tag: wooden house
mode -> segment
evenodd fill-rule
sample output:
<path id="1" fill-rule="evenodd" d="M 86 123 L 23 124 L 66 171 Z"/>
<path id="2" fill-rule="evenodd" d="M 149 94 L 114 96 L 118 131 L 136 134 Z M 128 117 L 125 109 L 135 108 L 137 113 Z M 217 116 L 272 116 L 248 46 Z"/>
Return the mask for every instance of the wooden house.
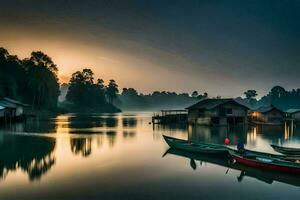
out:
<path id="1" fill-rule="evenodd" d="M 223 125 L 234 124 L 245 123 L 247 120 L 247 113 L 249 109 L 248 107 L 239 103 L 231 98 L 226 99 L 205 99 L 187 108 L 188 112 L 188 124 L 209 125 Z"/>
<path id="2" fill-rule="evenodd" d="M 23 116 L 24 114 L 24 108 L 28 106 L 28 105 L 18 101 L 8 98 L 2 98 L 4 99 L 0 99 L 0 106 L 3 107 L 2 111 L 0 111 L 0 118 L 2 115 L 2 118 L 10 119 L 19 118 Z"/>
<path id="3" fill-rule="evenodd" d="M 8 102 L 3 99 L 1 99 L 0 102 L 0 106 L 4 107 L 5 108 L 4 113 L 4 117 L 11 118 L 17 117 L 16 116 L 16 105 Z"/>
<path id="4" fill-rule="evenodd" d="M 273 105 L 268 105 L 270 106 L 264 106 L 250 111 L 249 116 L 251 122 L 261 124 L 282 124 L 284 120 L 284 112 Z"/>
<path id="5" fill-rule="evenodd" d="M 292 120 L 297 123 L 300 123 L 300 109 L 289 109 L 285 111 L 285 115 L 286 119 L 288 119 Z"/>
<path id="6" fill-rule="evenodd" d="M 16 100 L 8 98 L 4 98 L 3 100 L 11 104 L 15 105 L 16 109 L 15 112 L 15 116 L 18 117 L 22 116 L 24 113 L 24 108 L 30 106 L 28 105 Z"/>

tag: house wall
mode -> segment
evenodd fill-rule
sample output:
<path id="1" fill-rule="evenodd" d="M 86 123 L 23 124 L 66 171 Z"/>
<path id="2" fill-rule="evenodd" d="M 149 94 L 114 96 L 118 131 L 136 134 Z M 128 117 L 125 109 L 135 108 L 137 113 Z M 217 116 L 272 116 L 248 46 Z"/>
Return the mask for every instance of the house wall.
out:
<path id="1" fill-rule="evenodd" d="M 196 124 L 201 125 L 210 125 L 211 123 L 211 117 L 198 117 L 196 123 Z"/>
<path id="2" fill-rule="evenodd" d="M 190 109 L 192 110 L 188 110 L 188 122 L 189 124 L 193 124 L 197 122 L 197 119 L 199 115 L 199 111 L 196 109 Z"/>
<path id="3" fill-rule="evenodd" d="M 284 116 L 283 113 L 277 110 L 272 110 L 270 111 L 262 114 L 262 116 L 263 122 L 272 123 L 282 123 L 283 121 Z"/>
<path id="4" fill-rule="evenodd" d="M 247 112 L 248 110 L 244 107 L 237 104 L 232 103 L 228 103 L 224 104 L 213 109 L 208 110 L 204 110 L 194 109 L 188 111 L 188 122 L 189 124 L 210 125 L 212 124 L 212 118 L 217 118 L 219 121 L 219 125 L 227 125 L 227 118 L 230 117 L 242 117 L 244 122 L 246 121 L 247 117 Z M 227 112 L 227 109 L 229 109 L 233 112 L 229 113 Z M 226 111 L 222 114 L 221 110 L 225 110 Z"/>
<path id="5" fill-rule="evenodd" d="M 294 120 L 298 123 L 300 123 L 300 112 L 296 112 L 298 113 L 294 113 L 291 115 L 293 119 L 296 119 Z"/>
<path id="6" fill-rule="evenodd" d="M 18 117 L 22 115 L 23 115 L 23 107 L 21 106 L 17 106 L 16 111 L 16 116 Z"/>
<path id="7" fill-rule="evenodd" d="M 236 104 L 230 103 L 225 104 L 221 105 L 222 108 L 228 109 L 232 109 L 232 114 L 230 114 L 230 116 L 239 117 L 246 117 L 247 115 L 247 109 L 244 107 Z M 226 116 L 229 116 L 229 114 L 226 114 Z"/>
<path id="8" fill-rule="evenodd" d="M 1 109 L 3 110 L 0 110 L 0 118 L 4 117 L 5 113 L 5 109 Z"/>

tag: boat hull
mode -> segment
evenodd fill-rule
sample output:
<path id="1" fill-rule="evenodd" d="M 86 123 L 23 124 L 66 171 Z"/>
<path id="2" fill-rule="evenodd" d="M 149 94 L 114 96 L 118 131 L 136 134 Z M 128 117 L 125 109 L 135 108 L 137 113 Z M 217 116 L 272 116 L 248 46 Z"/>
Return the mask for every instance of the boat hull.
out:
<path id="1" fill-rule="evenodd" d="M 227 148 L 221 145 L 212 144 L 202 143 L 196 143 L 178 139 L 167 136 L 163 135 L 165 136 L 163 136 L 166 142 L 171 148 L 178 149 L 184 151 L 195 153 L 212 154 L 227 154 L 228 152 Z"/>
<path id="2" fill-rule="evenodd" d="M 283 154 L 288 155 L 300 155 L 300 150 L 299 148 L 295 148 L 283 147 L 271 144 L 270 146 L 276 151 Z"/>
<path id="3" fill-rule="evenodd" d="M 255 159 L 250 159 L 244 158 L 244 157 L 234 153 L 230 153 L 234 160 L 238 163 L 239 163 L 253 167 L 270 170 L 280 172 L 291 173 L 296 174 L 300 174 L 300 165 L 299 163 L 297 167 L 295 166 L 289 166 L 277 164 L 271 163 L 262 162 Z"/>

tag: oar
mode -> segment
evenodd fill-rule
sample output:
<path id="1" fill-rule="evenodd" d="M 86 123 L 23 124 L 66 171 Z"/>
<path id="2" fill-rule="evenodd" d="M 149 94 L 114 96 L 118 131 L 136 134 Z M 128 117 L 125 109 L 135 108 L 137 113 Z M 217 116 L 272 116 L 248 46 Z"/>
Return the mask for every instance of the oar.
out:
<path id="1" fill-rule="evenodd" d="M 229 168 L 228 168 L 225 174 L 227 174 L 229 172 Z"/>

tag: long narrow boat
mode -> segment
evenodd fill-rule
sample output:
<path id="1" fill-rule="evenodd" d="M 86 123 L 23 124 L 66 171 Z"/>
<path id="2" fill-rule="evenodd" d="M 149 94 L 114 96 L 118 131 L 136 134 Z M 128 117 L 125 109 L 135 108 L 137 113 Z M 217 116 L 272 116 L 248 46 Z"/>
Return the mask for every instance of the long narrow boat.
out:
<path id="1" fill-rule="evenodd" d="M 216 144 L 202 143 L 195 142 L 179 139 L 163 135 L 164 138 L 167 144 L 172 148 L 190 152 L 197 153 L 217 154 L 224 154 L 228 153 L 228 150 L 226 146 Z"/>
<path id="2" fill-rule="evenodd" d="M 278 146 L 273 144 L 269 145 L 276 151 L 283 154 L 290 155 L 300 155 L 300 148 L 296 148 L 286 147 Z"/>
<path id="3" fill-rule="evenodd" d="M 298 163 L 298 161 L 293 160 L 295 161 L 286 160 L 287 157 L 271 154 L 263 153 L 252 151 L 247 151 L 247 150 L 242 154 L 237 151 L 232 149 L 228 149 L 229 153 L 236 162 L 250 166 L 274 171 L 290 173 L 300 174 L 300 163 Z"/>

